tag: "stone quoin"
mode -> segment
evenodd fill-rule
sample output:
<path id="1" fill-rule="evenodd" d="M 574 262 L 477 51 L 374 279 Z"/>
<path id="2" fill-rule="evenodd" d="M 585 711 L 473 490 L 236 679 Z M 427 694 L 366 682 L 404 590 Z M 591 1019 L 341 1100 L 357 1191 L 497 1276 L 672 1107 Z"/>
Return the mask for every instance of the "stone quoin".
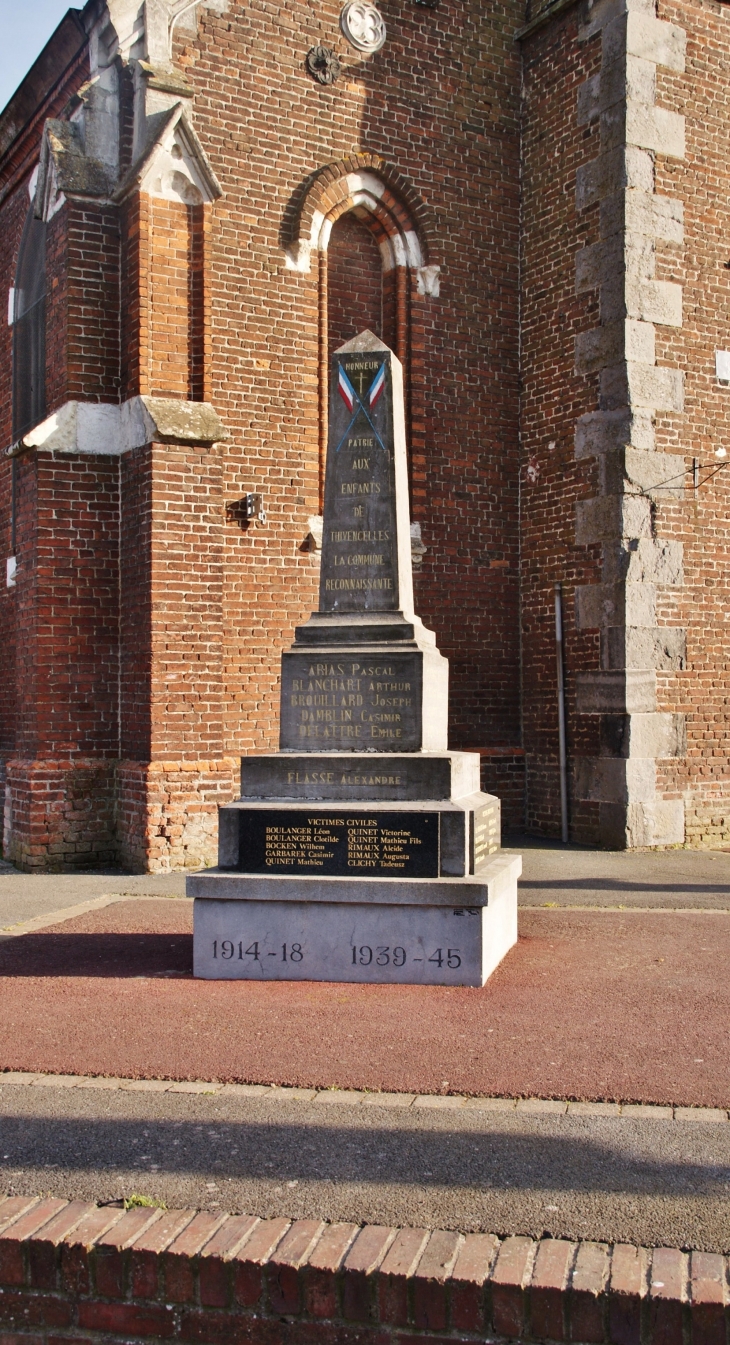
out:
<path id="1" fill-rule="evenodd" d="M 0 271 L 8 302 L 0 334 L 1 371 L 0 524 L 7 559 L 0 599 L 0 762 L 5 798 L 4 855 L 25 871 L 59 871 L 113 864 L 144 872 L 215 863 L 219 808 L 237 797 L 240 758 L 263 779 L 278 745 L 282 655 L 291 696 L 305 650 L 294 632 L 318 606 L 321 578 L 332 601 L 348 593 L 348 555 L 372 556 L 372 592 L 386 593 L 394 562 L 373 538 L 343 538 L 337 566 L 321 576 L 331 355 L 367 327 L 402 365 L 415 605 L 450 668 L 448 764 L 428 766 L 448 802 L 461 753 L 480 753 L 482 790 L 501 798 L 505 823 L 547 836 L 561 835 L 554 585 L 562 585 L 570 838 L 599 847 L 729 844 L 727 722 L 730 381 L 730 206 L 728 202 L 730 7 L 713 0 L 457 0 L 266 5 L 257 0 L 93 0 L 67 14 L 0 116 Z M 307 805 L 321 793 L 322 743 L 312 735 L 290 767 Z M 407 814 L 423 785 L 405 760 L 391 804 Z M 358 741 L 341 773 L 357 782 L 372 769 Z M 385 679 L 416 686 L 418 670 Z M 361 486 L 384 484 L 362 467 Z"/>

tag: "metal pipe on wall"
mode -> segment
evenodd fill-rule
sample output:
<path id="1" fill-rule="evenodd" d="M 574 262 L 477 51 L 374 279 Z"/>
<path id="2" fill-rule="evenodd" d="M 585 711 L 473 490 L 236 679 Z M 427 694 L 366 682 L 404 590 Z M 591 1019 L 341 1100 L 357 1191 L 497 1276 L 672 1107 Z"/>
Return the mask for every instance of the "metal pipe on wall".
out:
<path id="1" fill-rule="evenodd" d="M 564 667 L 562 603 L 562 584 L 555 582 L 555 627 L 558 703 L 559 759 L 561 816 L 561 838 L 564 844 L 569 840 L 568 812 L 567 764 Z"/>

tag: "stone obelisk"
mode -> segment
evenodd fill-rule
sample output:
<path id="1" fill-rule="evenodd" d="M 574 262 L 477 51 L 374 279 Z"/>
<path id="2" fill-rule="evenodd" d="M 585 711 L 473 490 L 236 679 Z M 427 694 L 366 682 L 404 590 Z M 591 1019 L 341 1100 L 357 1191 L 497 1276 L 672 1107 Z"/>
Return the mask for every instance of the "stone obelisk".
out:
<path id="1" fill-rule="evenodd" d="M 194 963 L 196 976 L 232 979 L 285 979 L 481 985 L 516 940 L 519 857 L 500 852 L 499 800 L 480 791 L 479 754 L 447 751 L 448 664 L 413 609 L 407 467 L 401 365 L 389 348 L 367 331 L 335 352 L 332 364 L 319 609 L 295 631 L 295 645 L 282 656 L 280 752 L 241 760 L 241 799 L 220 809 L 219 866 L 188 878 L 188 892 L 195 897 Z"/>

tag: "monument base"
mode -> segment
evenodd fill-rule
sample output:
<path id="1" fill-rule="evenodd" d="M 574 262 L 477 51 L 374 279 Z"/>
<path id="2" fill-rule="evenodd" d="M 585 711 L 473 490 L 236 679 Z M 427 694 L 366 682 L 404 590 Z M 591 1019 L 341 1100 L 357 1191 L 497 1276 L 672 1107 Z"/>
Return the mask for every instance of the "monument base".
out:
<path id="1" fill-rule="evenodd" d="M 521 856 L 497 854 L 488 861 L 480 878 L 432 879 L 270 877 L 210 870 L 188 877 L 188 894 L 194 897 L 194 976 L 207 979 L 302 980 L 388 984 L 483 985 L 517 939 L 517 880 L 522 870 Z"/>

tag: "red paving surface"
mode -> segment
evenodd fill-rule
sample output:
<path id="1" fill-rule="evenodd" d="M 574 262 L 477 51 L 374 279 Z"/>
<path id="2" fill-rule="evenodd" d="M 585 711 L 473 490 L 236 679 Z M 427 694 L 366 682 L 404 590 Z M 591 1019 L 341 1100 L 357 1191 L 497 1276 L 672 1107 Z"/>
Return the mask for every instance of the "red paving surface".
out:
<path id="1" fill-rule="evenodd" d="M 192 977 L 191 909 L 187 903 L 164 900 L 122 903 L 0 945 L 0 987 L 3 1029 L 0 1044 L 0 1068 L 68 1073 L 278 1083 L 290 1085 L 635 1101 L 730 1107 L 730 978 L 730 914 L 585 912 L 522 910 L 520 941 L 483 989 L 194 981 Z"/>

